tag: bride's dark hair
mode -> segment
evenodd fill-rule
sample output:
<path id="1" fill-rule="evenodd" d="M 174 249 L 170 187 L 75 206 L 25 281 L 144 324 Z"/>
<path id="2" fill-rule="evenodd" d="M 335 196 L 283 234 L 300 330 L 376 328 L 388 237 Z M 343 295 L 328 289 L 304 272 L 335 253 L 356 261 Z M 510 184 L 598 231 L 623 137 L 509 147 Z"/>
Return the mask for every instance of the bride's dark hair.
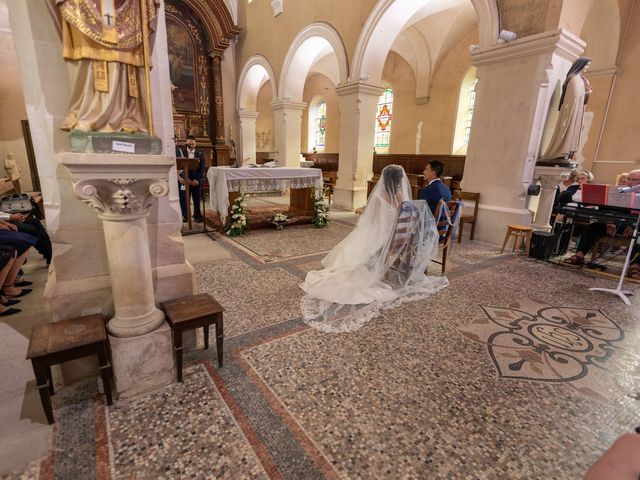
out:
<path id="1" fill-rule="evenodd" d="M 402 183 L 402 179 L 404 176 L 404 170 L 401 166 L 397 165 L 388 165 L 383 169 L 381 174 L 383 183 L 384 185 L 385 191 L 392 195 L 395 194 L 400 187 Z"/>

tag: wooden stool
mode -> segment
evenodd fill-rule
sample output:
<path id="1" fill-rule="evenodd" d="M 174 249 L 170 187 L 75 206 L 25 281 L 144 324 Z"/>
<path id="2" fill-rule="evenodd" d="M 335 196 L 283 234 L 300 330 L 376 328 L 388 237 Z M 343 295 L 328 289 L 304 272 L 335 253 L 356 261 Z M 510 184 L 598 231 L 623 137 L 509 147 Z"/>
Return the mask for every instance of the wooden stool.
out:
<path id="1" fill-rule="evenodd" d="M 526 242 L 526 254 L 528 257 L 530 248 L 532 236 L 532 228 L 527 226 L 519 225 L 508 225 L 506 233 L 504 240 L 500 253 L 504 253 L 503 252 L 511 236 L 514 236 L 513 252 L 520 248 L 519 247 L 521 239 L 524 238 Z"/>
<path id="2" fill-rule="evenodd" d="M 42 404 L 49 424 L 54 423 L 53 413 L 50 397 L 54 392 L 51 370 L 52 365 L 93 355 L 98 355 L 101 374 L 108 405 L 112 405 L 111 383 L 111 365 L 109 361 L 109 346 L 103 316 L 99 314 L 87 316 L 36 326 L 32 331 L 26 359 L 31 359 Z"/>
<path id="3" fill-rule="evenodd" d="M 204 348 L 208 350 L 209 342 L 209 326 L 215 323 L 216 331 L 216 344 L 219 367 L 223 367 L 223 314 L 224 308 L 208 294 L 200 294 L 198 295 L 185 297 L 162 303 L 161 307 L 164 311 L 168 322 L 171 327 L 176 358 L 177 378 L 178 382 L 182 382 L 182 360 L 183 356 L 182 331 L 203 327 L 204 339 Z"/>

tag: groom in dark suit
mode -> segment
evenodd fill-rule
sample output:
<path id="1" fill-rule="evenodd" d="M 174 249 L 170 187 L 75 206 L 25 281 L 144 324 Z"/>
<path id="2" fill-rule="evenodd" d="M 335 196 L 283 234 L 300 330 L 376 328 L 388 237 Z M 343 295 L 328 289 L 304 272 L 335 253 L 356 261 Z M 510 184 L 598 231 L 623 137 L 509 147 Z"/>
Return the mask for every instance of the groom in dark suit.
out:
<path id="1" fill-rule="evenodd" d="M 435 215 L 435 211 L 440 200 L 443 199 L 448 203 L 451 199 L 451 190 L 442 182 L 440 178 L 444 172 L 444 163 L 438 160 L 431 160 L 425 167 L 424 172 L 423 172 L 426 185 L 420 189 L 418 199 L 426 200 L 433 214 Z"/>
<path id="2" fill-rule="evenodd" d="M 185 147 L 176 147 L 176 157 L 191 158 L 199 159 L 199 168 L 196 170 L 189 170 L 189 183 L 190 193 L 193 200 L 194 207 L 193 209 L 195 222 L 200 223 L 203 221 L 200 204 L 201 196 L 201 184 L 205 169 L 204 151 L 196 149 L 196 141 L 194 135 L 188 135 Z M 180 172 L 178 177 L 179 185 L 179 196 L 183 222 L 187 222 L 186 190 L 184 184 L 184 172 Z"/>

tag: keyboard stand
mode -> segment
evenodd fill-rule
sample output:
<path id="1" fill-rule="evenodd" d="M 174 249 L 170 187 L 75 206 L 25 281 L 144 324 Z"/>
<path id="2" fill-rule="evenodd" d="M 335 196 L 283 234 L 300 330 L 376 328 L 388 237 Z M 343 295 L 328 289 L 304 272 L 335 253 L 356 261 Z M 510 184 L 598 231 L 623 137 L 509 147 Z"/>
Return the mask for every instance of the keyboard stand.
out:
<path id="1" fill-rule="evenodd" d="M 635 224 L 634 230 L 632 236 L 622 272 L 617 286 L 615 289 L 601 288 L 590 288 L 591 291 L 599 291 L 612 293 L 618 295 L 626 305 L 630 306 L 631 302 L 627 295 L 633 295 L 633 292 L 626 290 L 621 290 L 627 273 L 631 258 L 633 249 L 636 243 L 638 236 L 638 231 L 640 223 L 640 214 L 639 214 Z"/>

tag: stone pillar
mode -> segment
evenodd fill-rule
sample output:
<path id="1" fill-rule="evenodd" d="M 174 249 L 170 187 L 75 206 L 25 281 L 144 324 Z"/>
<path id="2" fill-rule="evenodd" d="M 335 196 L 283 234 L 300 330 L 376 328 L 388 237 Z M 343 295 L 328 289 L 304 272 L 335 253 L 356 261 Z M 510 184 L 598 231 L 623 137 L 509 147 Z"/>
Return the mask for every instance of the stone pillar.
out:
<path id="1" fill-rule="evenodd" d="M 274 113 L 275 142 L 276 158 L 280 166 L 295 167 L 300 167 L 302 111 L 306 108 L 306 103 L 296 102 L 279 99 L 270 103 Z"/>
<path id="2" fill-rule="evenodd" d="M 536 166 L 534 173 L 534 179 L 539 181 L 541 185 L 540 197 L 532 226 L 536 231 L 545 231 L 550 232 L 552 228 L 550 221 L 554 201 L 558 184 L 569 177 L 572 167 L 562 167 L 558 166 L 550 167 L 546 167 Z"/>
<path id="3" fill-rule="evenodd" d="M 501 243 L 507 223 L 530 225 L 532 215 L 527 208 L 527 188 L 533 180 L 535 166 L 539 153 L 542 136 L 553 92 L 557 83 L 562 83 L 569 67 L 584 49 L 584 42 L 569 32 L 558 30 L 530 36 L 481 49 L 472 54 L 472 61 L 477 68 L 478 83 L 474 112 L 462 186 L 465 191 L 480 192 L 480 201 L 476 232 L 477 239 L 497 244 Z"/>
<path id="4" fill-rule="evenodd" d="M 61 163 L 70 170 L 74 193 L 84 202 L 98 212 L 98 217 L 102 220 L 115 313 L 108 324 L 111 341 L 114 373 L 117 389 L 121 396 L 127 397 L 166 385 L 173 381 L 173 360 L 170 328 L 164 322 L 164 315 L 155 305 L 154 290 L 146 220 L 150 208 L 157 198 L 166 196 L 169 191 L 169 171 L 175 165 L 172 156 L 148 155 L 115 155 L 66 153 L 61 155 Z"/>
<path id="5" fill-rule="evenodd" d="M 259 112 L 241 110 L 238 114 L 240 129 L 240 148 L 238 153 L 239 165 L 243 165 L 247 163 L 256 163 L 256 120 L 259 115 Z"/>
<path id="6" fill-rule="evenodd" d="M 337 206 L 350 210 L 362 206 L 366 203 L 367 186 L 366 182 L 372 176 L 373 148 L 375 132 L 375 121 L 378 98 L 385 89 L 380 86 L 358 83 L 350 83 L 337 86 L 336 91 L 339 97 L 340 113 L 340 133 L 338 177 L 333 196 L 333 203 Z"/>
<path id="7" fill-rule="evenodd" d="M 212 137 L 214 140 L 214 149 L 217 166 L 225 166 L 230 164 L 230 156 L 229 152 L 230 148 L 226 145 L 225 138 L 224 107 L 223 101 L 222 74 L 221 62 L 223 57 L 221 53 L 217 52 L 210 52 L 211 64 L 211 78 L 212 92 L 211 99 L 213 106 L 214 125 L 215 133 Z"/>

